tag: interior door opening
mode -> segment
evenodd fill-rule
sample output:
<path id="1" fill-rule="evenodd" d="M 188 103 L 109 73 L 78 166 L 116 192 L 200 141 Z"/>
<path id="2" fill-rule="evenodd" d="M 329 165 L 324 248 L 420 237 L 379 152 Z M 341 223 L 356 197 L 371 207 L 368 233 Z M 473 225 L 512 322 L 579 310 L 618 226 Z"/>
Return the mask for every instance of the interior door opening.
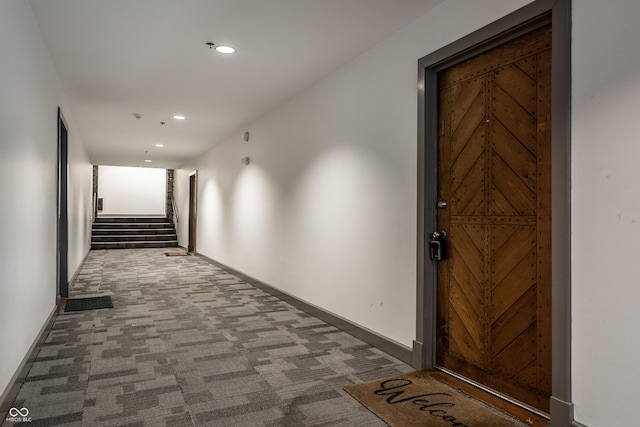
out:
<path id="1" fill-rule="evenodd" d="M 197 215 L 197 172 L 193 172 L 189 177 L 189 210 L 188 233 L 188 252 L 195 253 L 196 249 L 196 237 Z"/>
<path id="2" fill-rule="evenodd" d="M 57 257 L 56 304 L 59 304 L 61 298 L 66 298 L 69 296 L 68 275 L 68 168 L 68 129 L 66 125 L 60 108 L 58 108 L 58 166 L 57 229 Z"/>

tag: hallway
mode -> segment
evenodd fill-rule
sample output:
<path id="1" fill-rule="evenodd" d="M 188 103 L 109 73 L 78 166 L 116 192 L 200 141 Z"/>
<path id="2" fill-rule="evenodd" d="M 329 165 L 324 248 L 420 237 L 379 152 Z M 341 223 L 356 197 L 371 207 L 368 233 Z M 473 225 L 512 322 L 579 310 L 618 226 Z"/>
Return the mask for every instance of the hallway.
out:
<path id="1" fill-rule="evenodd" d="M 111 294 L 115 308 L 59 314 L 12 407 L 29 409 L 33 425 L 105 426 L 109 425 L 164 426 L 299 426 L 303 425 L 366 426 L 385 425 L 379 419 L 342 391 L 342 386 L 411 371 L 411 367 L 331 326 L 248 284 L 197 256 L 167 257 L 164 253 L 167 249 L 91 251 L 71 289 L 71 298 Z M 6 422 L 2 426 L 16 425 Z"/>

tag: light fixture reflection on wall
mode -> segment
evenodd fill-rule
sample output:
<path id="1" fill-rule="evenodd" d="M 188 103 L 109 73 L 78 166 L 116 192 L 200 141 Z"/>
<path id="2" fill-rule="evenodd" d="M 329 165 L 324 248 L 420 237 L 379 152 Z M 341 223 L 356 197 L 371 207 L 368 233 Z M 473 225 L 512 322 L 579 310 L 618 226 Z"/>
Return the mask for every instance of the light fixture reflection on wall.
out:
<path id="1" fill-rule="evenodd" d="M 241 158 L 241 163 L 246 166 L 247 165 L 250 163 L 250 157 L 248 156 L 246 156 Z"/>

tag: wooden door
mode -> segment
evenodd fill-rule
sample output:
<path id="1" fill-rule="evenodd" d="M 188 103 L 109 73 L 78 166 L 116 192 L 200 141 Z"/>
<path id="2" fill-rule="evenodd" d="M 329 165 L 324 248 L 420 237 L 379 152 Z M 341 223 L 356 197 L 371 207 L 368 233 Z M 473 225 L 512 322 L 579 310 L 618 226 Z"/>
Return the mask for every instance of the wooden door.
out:
<path id="1" fill-rule="evenodd" d="M 548 412 L 551 389 L 551 149 L 551 26 L 546 26 L 439 73 L 439 111 L 438 198 L 447 202 L 447 207 L 438 211 L 438 228 L 447 231 L 449 258 L 438 263 L 438 298 L 436 364 L 542 411 Z"/>

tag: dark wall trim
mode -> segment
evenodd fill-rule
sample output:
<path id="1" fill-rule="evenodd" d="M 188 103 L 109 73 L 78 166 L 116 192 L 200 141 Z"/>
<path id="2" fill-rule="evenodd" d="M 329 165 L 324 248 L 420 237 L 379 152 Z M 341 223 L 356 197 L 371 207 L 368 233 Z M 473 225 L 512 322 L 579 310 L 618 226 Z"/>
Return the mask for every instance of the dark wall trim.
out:
<path id="1" fill-rule="evenodd" d="M 56 290 L 56 304 L 58 304 L 60 297 L 67 297 L 69 288 L 68 269 L 68 202 L 68 126 L 60 107 L 58 107 L 57 114 L 57 138 L 58 142 L 57 183 L 57 242 L 56 263 L 57 267 Z"/>
<path id="2" fill-rule="evenodd" d="M 92 165 L 92 202 L 93 210 L 92 219 L 95 219 L 98 215 L 99 211 L 98 206 L 98 189 L 99 169 L 99 165 Z"/>
<path id="3" fill-rule="evenodd" d="M 36 358 L 40 348 L 44 343 L 49 331 L 51 328 L 58 312 L 58 306 L 56 305 L 23 359 L 0 398 L 0 418 L 7 414 L 30 370 Z"/>
<path id="4" fill-rule="evenodd" d="M 412 350 L 409 348 L 395 341 L 380 335 L 364 327 L 358 325 L 346 319 L 300 299 L 230 267 L 196 252 L 197 256 L 210 263 L 222 269 L 244 281 L 286 302 L 310 315 L 315 317 L 379 349 L 404 362 L 410 364 L 412 360 Z"/>
<path id="5" fill-rule="evenodd" d="M 553 228 L 552 239 L 552 317 L 553 351 L 552 355 L 553 395 L 551 401 L 551 427 L 571 425 L 573 418 L 573 405 L 571 401 L 571 192 L 570 184 L 571 132 L 571 0 L 537 0 L 524 7 L 420 59 L 418 63 L 418 131 L 417 153 L 418 157 L 417 210 L 417 294 L 416 338 L 414 345 L 414 368 L 432 368 L 435 361 L 436 268 L 426 257 L 427 234 L 435 229 L 437 222 L 435 205 L 437 192 L 437 72 L 508 41 L 551 21 L 553 28 L 552 62 L 552 223 Z"/>

